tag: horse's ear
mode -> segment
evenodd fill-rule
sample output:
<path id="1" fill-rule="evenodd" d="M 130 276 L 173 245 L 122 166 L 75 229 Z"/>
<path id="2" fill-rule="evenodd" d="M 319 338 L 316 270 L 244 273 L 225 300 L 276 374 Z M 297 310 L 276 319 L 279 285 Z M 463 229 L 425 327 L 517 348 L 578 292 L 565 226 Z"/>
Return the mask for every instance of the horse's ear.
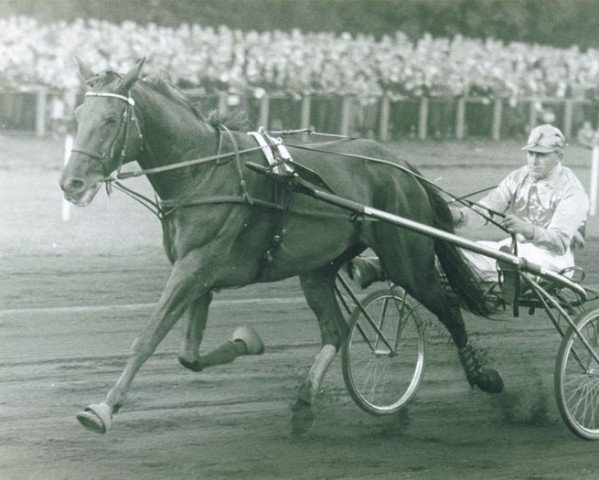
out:
<path id="1" fill-rule="evenodd" d="M 128 91 L 138 79 L 142 68 L 145 61 L 145 57 L 142 57 L 137 63 L 128 73 L 124 75 L 119 85 L 119 89 L 124 91 Z"/>
<path id="2" fill-rule="evenodd" d="M 84 64 L 79 57 L 75 56 L 76 61 L 78 65 L 79 72 L 84 81 L 86 82 L 90 79 L 95 76 L 95 73 L 91 71 L 91 69 Z"/>

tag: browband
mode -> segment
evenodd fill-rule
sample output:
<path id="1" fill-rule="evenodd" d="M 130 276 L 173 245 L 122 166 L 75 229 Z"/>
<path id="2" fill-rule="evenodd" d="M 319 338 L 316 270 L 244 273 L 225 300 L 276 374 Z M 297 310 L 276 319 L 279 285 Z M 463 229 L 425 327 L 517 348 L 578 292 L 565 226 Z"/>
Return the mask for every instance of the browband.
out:
<path id="1" fill-rule="evenodd" d="M 86 92 L 85 94 L 86 96 L 105 97 L 116 98 L 124 101 L 128 103 L 133 106 L 135 105 L 135 100 L 131 97 L 126 97 L 122 95 L 114 93 L 106 92 Z"/>

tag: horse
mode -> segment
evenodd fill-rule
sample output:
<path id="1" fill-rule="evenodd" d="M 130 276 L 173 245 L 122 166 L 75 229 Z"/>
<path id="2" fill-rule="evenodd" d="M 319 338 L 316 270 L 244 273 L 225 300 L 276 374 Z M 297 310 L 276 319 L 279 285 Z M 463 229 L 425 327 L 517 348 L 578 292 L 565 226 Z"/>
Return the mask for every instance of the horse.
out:
<path id="1" fill-rule="evenodd" d="M 281 191 L 274 180 L 247 168 L 245 160 L 265 165 L 264 155 L 253 137 L 218 120 L 205 117 L 195 104 L 161 73 L 141 76 L 143 58 L 125 74 L 108 71 L 95 73 L 77 58 L 79 72 L 86 85 L 86 96 L 75 112 L 77 127 L 73 149 L 58 181 L 66 199 L 80 207 L 90 203 L 101 186 L 126 163 L 137 161 L 163 204 L 168 206 L 161 216 L 164 249 L 173 269 L 146 327 L 135 338 L 121 375 L 101 403 L 88 405 L 76 415 L 81 425 L 92 431 L 105 434 L 123 403 L 136 373 L 179 319 L 185 322 L 178 359 L 183 367 L 195 371 L 234 360 L 238 355 L 259 354 L 264 349 L 258 334 L 249 327 L 240 327 L 230 340 L 205 355 L 199 351 L 214 290 L 299 276 L 302 291 L 320 326 L 321 346 L 300 386 L 294 406 L 308 419 L 302 431 L 308 429 L 314 417 L 311 410 L 324 377 L 348 330 L 334 293 L 336 275 L 345 263 L 370 247 L 380 259 L 389 279 L 402 287 L 443 322 L 456 346 L 469 384 L 488 392 L 499 392 L 504 387 L 499 372 L 483 366 L 470 344 L 460 309 L 461 304 L 476 314 L 488 315 L 488 307 L 474 271 L 454 245 L 384 223 L 355 219 L 342 209 L 298 193 Z M 410 168 L 398 169 L 389 165 L 400 162 L 390 150 L 373 140 L 351 139 L 315 143 L 306 138 L 295 147 L 286 145 L 294 160 L 314 172 L 340 196 L 452 232 L 451 212 L 440 194 Z M 451 285 L 450 290 L 440 282 L 436 258 Z M 199 156 L 209 157 L 203 162 L 188 161 Z M 384 159 L 384 163 L 368 161 L 366 157 Z"/>

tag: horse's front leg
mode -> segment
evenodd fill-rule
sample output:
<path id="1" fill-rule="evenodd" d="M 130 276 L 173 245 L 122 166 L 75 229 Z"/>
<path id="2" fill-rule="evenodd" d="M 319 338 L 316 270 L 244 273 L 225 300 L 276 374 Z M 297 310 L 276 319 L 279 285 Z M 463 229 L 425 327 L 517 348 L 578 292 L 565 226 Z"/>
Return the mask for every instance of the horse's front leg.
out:
<path id="1" fill-rule="evenodd" d="M 212 292 L 206 292 L 190 304 L 188 314 L 182 319 L 183 323 L 181 344 L 178 359 L 181 364 L 186 368 L 195 371 L 201 370 L 200 357 L 199 350 L 208 317 L 209 306 L 212 300 Z"/>
<path id="2" fill-rule="evenodd" d="M 134 341 L 131 348 L 131 352 L 121 376 L 106 397 L 103 403 L 90 405 L 76 416 L 82 425 L 91 430 L 100 433 L 105 433 L 110 425 L 113 414 L 117 412 L 125 402 L 127 392 L 136 373 L 143 364 L 151 355 L 162 340 L 189 306 L 190 299 L 197 298 L 209 290 L 208 279 L 199 279 L 199 274 L 202 269 L 202 257 L 199 251 L 193 251 L 174 264 L 173 269 L 157 306 L 151 316 L 149 323 Z"/>
<path id="3" fill-rule="evenodd" d="M 231 362 L 241 355 L 258 355 L 264 353 L 264 344 L 256 332 L 250 326 L 240 326 L 234 331 L 230 340 L 222 344 L 207 354 L 200 354 L 199 351 L 208 316 L 208 309 L 213 295 L 208 292 L 191 303 L 184 327 L 180 353 L 178 358 L 181 365 L 190 370 L 198 372 L 207 367 Z"/>

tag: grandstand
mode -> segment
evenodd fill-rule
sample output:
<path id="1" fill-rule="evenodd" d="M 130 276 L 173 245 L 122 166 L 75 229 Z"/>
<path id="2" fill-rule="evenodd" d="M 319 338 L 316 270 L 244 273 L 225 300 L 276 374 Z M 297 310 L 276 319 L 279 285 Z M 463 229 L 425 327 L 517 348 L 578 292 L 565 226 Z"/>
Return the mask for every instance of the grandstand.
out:
<path id="1" fill-rule="evenodd" d="M 207 108 L 229 108 L 239 105 L 248 109 L 253 122 L 273 128 L 294 128 L 312 126 L 320 130 L 390 139 L 406 136 L 458 137 L 477 136 L 496 138 L 522 135 L 531 125 L 551 117 L 569 136 L 587 120 L 596 126 L 599 114 L 598 100 L 599 50 L 555 47 L 489 39 L 472 39 L 457 35 L 452 38 L 434 38 L 427 34 L 414 41 L 401 32 L 377 38 L 362 34 L 306 33 L 299 30 L 260 32 L 184 24 L 174 27 L 89 20 L 43 24 L 27 16 L 0 18 L 0 121 L 4 128 L 35 129 L 39 135 L 67 126 L 80 86 L 73 57 L 78 54 L 92 69 L 126 71 L 141 56 L 147 57 L 146 71 L 167 70 L 176 84 L 201 101 Z"/>

